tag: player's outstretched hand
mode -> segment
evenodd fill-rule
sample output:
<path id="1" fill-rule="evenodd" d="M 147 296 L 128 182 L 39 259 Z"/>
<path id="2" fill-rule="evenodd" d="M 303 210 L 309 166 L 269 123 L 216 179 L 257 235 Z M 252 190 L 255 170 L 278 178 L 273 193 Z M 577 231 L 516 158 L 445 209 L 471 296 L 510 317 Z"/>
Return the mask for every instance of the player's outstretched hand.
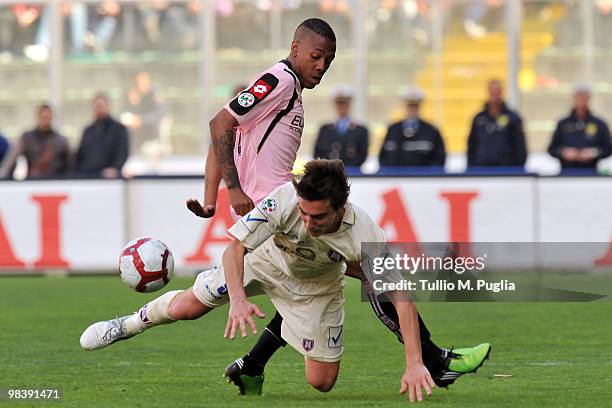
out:
<path id="1" fill-rule="evenodd" d="M 255 207 L 253 202 L 240 187 L 236 187 L 228 189 L 231 207 L 233 208 L 237 215 L 242 216 L 246 215 L 250 211 Z"/>
<path id="2" fill-rule="evenodd" d="M 187 199 L 186 204 L 187 208 L 198 217 L 207 218 L 214 216 L 216 208 L 216 205 L 208 205 L 202 206 L 200 202 L 196 199 Z"/>
<path id="3" fill-rule="evenodd" d="M 431 389 L 435 387 L 435 384 L 427 368 L 422 364 L 417 364 L 409 368 L 407 368 L 401 380 L 400 394 L 404 395 L 408 390 L 409 394 L 409 398 L 410 402 L 415 402 L 415 396 L 417 401 L 422 401 L 423 397 L 421 388 L 425 389 L 427 396 L 431 396 Z"/>
<path id="4" fill-rule="evenodd" d="M 224 335 L 225 338 L 234 339 L 239 326 L 243 338 L 247 336 L 247 331 L 246 324 L 248 323 L 254 335 L 257 334 L 257 329 L 252 316 L 254 314 L 261 319 L 265 318 L 265 315 L 258 306 L 249 302 L 245 298 L 245 300 L 230 302 L 229 316 Z"/>

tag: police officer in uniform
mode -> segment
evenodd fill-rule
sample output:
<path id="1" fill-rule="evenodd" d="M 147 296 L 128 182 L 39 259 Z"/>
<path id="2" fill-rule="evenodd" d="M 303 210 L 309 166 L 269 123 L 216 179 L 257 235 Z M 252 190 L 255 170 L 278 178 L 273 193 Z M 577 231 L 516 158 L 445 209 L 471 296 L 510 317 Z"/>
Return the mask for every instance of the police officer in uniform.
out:
<path id="1" fill-rule="evenodd" d="M 379 163 L 381 167 L 412 167 L 435 166 L 444 166 L 446 157 L 445 147 L 441 134 L 436 127 L 420 118 L 419 110 L 424 96 L 422 91 L 417 88 L 410 88 L 401 95 L 406 104 L 407 115 L 405 119 L 389 126 L 388 130 L 379 155 Z"/>
<path id="2" fill-rule="evenodd" d="M 314 157 L 326 159 L 338 159 L 342 161 L 346 167 L 358 167 L 362 165 L 367 157 L 369 142 L 368 129 L 361 125 L 354 123 L 350 117 L 350 106 L 353 94 L 351 88 L 345 85 L 339 85 L 332 92 L 337 115 L 337 119 L 335 123 L 323 125 L 320 129 L 315 146 Z"/>
<path id="3" fill-rule="evenodd" d="M 491 80 L 488 84 L 489 99 L 485 104 L 483 111 L 479 112 L 473 119 L 470 133 L 468 137 L 467 158 L 468 167 L 500 166 L 511 167 L 523 167 L 527 157 L 527 150 L 522 120 L 518 113 L 508 108 L 504 101 L 501 83 L 497 80 Z"/>
<path id="4" fill-rule="evenodd" d="M 550 155 L 560 160 L 562 169 L 596 169 L 598 161 L 611 155 L 612 151 L 612 143 L 609 128 L 605 122 L 591 113 L 589 105 L 591 91 L 587 85 L 578 85 L 574 93 L 574 107 L 569 115 L 559 121 L 548 149 Z"/>

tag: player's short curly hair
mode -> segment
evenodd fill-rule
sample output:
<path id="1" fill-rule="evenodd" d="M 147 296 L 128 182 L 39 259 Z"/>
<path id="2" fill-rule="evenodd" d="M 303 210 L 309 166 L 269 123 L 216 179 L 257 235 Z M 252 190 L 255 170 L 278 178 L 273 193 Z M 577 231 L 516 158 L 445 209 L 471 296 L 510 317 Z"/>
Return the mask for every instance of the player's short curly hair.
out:
<path id="1" fill-rule="evenodd" d="M 304 174 L 298 180 L 294 180 L 293 183 L 299 197 L 311 201 L 324 200 L 329 199 L 331 207 L 337 210 L 345 205 L 350 192 L 350 186 L 341 160 L 326 160 L 320 159 L 310 161 L 305 166 Z"/>
<path id="2" fill-rule="evenodd" d="M 331 41 L 336 42 L 336 37 L 334 32 L 330 25 L 325 21 L 321 19 L 317 18 L 312 18 L 305 20 L 297 27 L 296 32 L 302 27 L 304 27 Z"/>

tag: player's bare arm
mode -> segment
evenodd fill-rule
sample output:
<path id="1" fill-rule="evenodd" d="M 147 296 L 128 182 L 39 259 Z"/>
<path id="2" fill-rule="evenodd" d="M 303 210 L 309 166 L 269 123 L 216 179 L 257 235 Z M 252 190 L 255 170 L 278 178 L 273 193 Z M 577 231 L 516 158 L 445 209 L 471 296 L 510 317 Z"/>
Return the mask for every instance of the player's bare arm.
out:
<path id="1" fill-rule="evenodd" d="M 392 301 L 399 317 L 400 329 L 403 334 L 406 357 L 406 371 L 402 377 L 400 393 L 404 394 L 408 389 L 410 402 L 414 402 L 415 396 L 420 402 L 422 399 L 422 392 L 421 387 L 425 388 L 427 395 L 431 395 L 431 389 L 435 384 L 422 360 L 417 312 L 414 302 L 412 302 L 407 294 L 402 292 L 390 292 L 388 295 Z M 359 262 L 348 262 L 345 275 L 364 281 L 366 279 Z"/>
<path id="2" fill-rule="evenodd" d="M 257 334 L 257 329 L 252 316 L 254 314 L 260 318 L 264 318 L 265 316 L 258 306 L 249 302 L 247 298 L 243 283 L 244 271 L 244 259 L 246 250 L 238 239 L 233 238 L 224 253 L 222 259 L 230 303 L 229 315 L 224 337 L 234 339 L 239 327 L 243 338 L 247 336 L 247 331 L 246 324 L 248 323 L 253 333 Z"/>
<path id="3" fill-rule="evenodd" d="M 399 319 L 400 329 L 404 340 L 404 344 L 406 359 L 406 369 L 401 381 L 400 394 L 405 394 L 408 390 L 410 403 L 416 401 L 422 401 L 423 397 L 422 388 L 424 388 L 428 396 L 431 395 L 431 388 L 436 386 L 429 372 L 423 363 L 422 358 L 418 320 L 416 308 L 414 303 L 406 292 L 392 291 L 387 293 L 396 308 Z"/>
<path id="4" fill-rule="evenodd" d="M 195 198 L 188 199 L 186 202 L 187 208 L 197 216 L 204 218 L 209 218 L 215 215 L 218 192 L 221 179 L 221 173 L 214 152 L 213 146 L 209 146 L 205 168 L 204 205 L 203 205 Z"/>
<path id="5" fill-rule="evenodd" d="M 225 183 L 229 193 L 231 206 L 240 217 L 255 207 L 253 201 L 246 195 L 242 189 L 234 159 L 233 153 L 235 141 L 235 129 L 238 125 L 237 120 L 228 112 L 224 108 L 209 122 L 212 142 L 220 173 Z"/>

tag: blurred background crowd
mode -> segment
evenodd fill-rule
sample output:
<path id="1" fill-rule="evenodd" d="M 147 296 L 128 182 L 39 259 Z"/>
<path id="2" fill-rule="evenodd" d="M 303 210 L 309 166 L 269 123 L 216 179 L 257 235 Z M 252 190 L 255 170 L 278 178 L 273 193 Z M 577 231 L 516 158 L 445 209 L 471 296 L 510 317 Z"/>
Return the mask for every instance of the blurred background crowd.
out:
<path id="1" fill-rule="evenodd" d="M 286 56 L 294 28 L 307 16 L 320 16 L 332 24 L 338 38 L 337 57 L 320 87 L 304 92 L 305 124 L 299 161 L 314 157 L 342 158 L 346 165 L 367 173 L 391 171 L 398 168 L 426 171 L 531 171 L 549 175 L 560 170 L 590 174 L 610 172 L 611 141 L 607 121 L 612 114 L 612 87 L 607 68 L 612 62 L 612 0 L 335 0 L 43 1 L 27 3 L 0 0 L 0 178 L 77 177 L 113 177 L 143 174 L 200 173 L 207 143 L 209 117 L 235 94 L 237 86 Z"/>

